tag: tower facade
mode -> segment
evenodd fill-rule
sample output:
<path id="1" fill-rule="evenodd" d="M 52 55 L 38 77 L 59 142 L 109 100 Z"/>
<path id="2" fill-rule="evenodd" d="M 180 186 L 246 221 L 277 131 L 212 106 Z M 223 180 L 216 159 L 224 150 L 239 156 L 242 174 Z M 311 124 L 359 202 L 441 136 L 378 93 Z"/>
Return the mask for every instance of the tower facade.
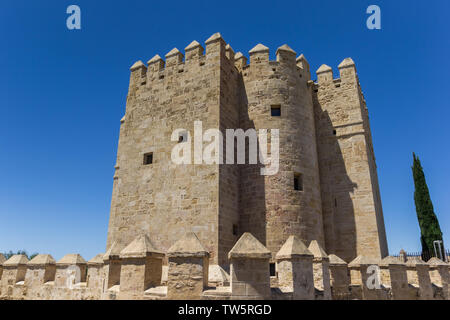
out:
<path id="1" fill-rule="evenodd" d="M 307 243 L 316 240 L 330 253 L 334 253 L 349 261 L 359 254 L 381 257 L 387 254 L 387 249 L 376 170 L 367 112 L 353 62 L 346 59 L 340 66 L 341 80 L 334 80 L 327 67 L 319 68 L 317 84 L 311 81 L 308 62 L 285 44 L 276 51 L 276 61 L 270 61 L 268 48 L 260 44 L 249 52 L 250 62 L 240 53 L 235 54 L 218 33 L 205 42 L 206 51 L 196 40 L 185 48 L 185 56 L 175 48 L 165 56 L 165 61 L 157 55 L 145 64 L 139 61 L 132 66 L 126 112 L 121 124 L 108 234 L 107 250 L 113 245 L 122 250 L 140 234 L 146 234 L 159 249 L 166 250 L 187 232 L 194 232 L 211 254 L 212 263 L 225 266 L 228 262 L 227 254 L 244 232 L 250 232 L 275 255 L 290 235 L 295 235 Z M 225 161 L 225 154 L 237 146 L 235 137 L 226 135 L 227 129 L 268 130 L 268 151 L 273 143 L 272 129 L 279 130 L 279 169 L 274 175 L 261 175 L 262 163 L 249 164 L 249 147 L 246 143 L 246 164 L 232 164 Z M 204 160 L 213 139 L 208 133 L 209 128 L 221 131 L 220 155 L 224 161 L 210 162 Z M 175 146 L 191 159 L 190 163 L 174 163 L 172 156 Z"/>

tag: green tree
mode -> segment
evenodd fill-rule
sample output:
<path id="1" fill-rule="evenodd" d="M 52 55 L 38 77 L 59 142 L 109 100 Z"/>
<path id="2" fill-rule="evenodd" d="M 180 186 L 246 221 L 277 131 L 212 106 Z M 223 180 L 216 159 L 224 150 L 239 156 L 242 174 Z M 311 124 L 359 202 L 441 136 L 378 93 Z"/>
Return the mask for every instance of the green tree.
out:
<path id="1" fill-rule="evenodd" d="M 38 255 L 38 253 L 34 253 L 30 255 L 24 250 L 20 250 L 16 252 L 10 251 L 6 253 L 3 253 L 4 257 L 7 259 L 11 258 L 14 255 L 24 255 L 30 260 L 34 258 L 34 257 Z"/>
<path id="2" fill-rule="evenodd" d="M 437 240 L 442 240 L 442 234 L 437 217 L 436 217 L 426 182 L 424 173 L 419 159 L 413 152 L 413 164 L 412 168 L 415 187 L 414 197 L 417 215 L 418 220 L 421 232 L 421 236 L 422 252 L 435 256 L 433 242 Z"/>

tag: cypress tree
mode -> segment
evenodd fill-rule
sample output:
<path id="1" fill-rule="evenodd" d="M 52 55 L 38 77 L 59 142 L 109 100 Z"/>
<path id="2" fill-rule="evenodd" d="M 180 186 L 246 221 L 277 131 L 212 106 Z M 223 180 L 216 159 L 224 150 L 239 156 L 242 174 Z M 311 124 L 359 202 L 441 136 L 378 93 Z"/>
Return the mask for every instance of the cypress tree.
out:
<path id="1" fill-rule="evenodd" d="M 442 234 L 437 217 L 436 217 L 426 182 L 424 173 L 419 159 L 413 152 L 413 164 L 412 168 L 415 187 L 414 197 L 417 216 L 421 232 L 422 253 L 426 255 L 435 256 L 433 242 L 437 240 L 442 240 Z"/>

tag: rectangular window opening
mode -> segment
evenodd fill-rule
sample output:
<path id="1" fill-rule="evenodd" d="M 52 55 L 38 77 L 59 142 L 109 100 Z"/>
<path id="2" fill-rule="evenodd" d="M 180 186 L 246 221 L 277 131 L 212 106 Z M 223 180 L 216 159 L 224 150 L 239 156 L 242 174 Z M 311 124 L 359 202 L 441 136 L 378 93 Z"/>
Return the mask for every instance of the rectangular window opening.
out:
<path id="1" fill-rule="evenodd" d="M 145 165 L 149 165 L 153 163 L 153 153 L 148 153 L 144 155 L 144 162 L 143 164 Z"/>
<path id="2" fill-rule="evenodd" d="M 271 108 L 271 116 L 276 117 L 280 117 L 281 115 L 281 106 L 279 105 L 272 105 Z"/>
<path id="3" fill-rule="evenodd" d="M 238 234 L 238 226 L 235 224 L 233 224 L 232 230 L 234 231 L 232 231 L 234 236 L 237 236 Z"/>
<path id="4" fill-rule="evenodd" d="M 269 267 L 270 269 L 270 276 L 276 276 L 276 267 L 275 263 L 270 263 Z"/>
<path id="5" fill-rule="evenodd" d="M 294 176 L 294 190 L 299 191 L 303 191 L 303 178 L 301 173 L 295 173 Z"/>

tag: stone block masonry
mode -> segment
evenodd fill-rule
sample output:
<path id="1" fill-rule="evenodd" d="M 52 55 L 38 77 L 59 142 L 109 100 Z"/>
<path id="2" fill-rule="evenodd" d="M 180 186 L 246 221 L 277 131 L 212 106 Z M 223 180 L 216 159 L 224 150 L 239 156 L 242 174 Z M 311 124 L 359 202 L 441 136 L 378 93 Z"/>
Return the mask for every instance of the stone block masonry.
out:
<path id="1" fill-rule="evenodd" d="M 328 299 L 345 300 L 449 300 L 450 265 L 434 257 L 427 262 L 412 260 L 405 261 L 389 256 L 381 260 L 358 255 L 348 266 L 339 256 L 326 253 L 314 239 L 308 249 L 299 237 L 291 235 L 276 254 L 275 274 L 271 275 L 270 259 L 272 255 L 269 249 L 260 242 L 250 233 L 244 233 L 228 253 L 227 257 L 230 264 L 230 274 L 220 268 L 220 273 L 230 282 L 217 281 L 217 273 L 208 271 L 219 269 L 217 265 L 210 265 L 210 255 L 195 233 L 188 232 L 172 245 L 168 251 L 158 250 L 147 235 L 138 235 L 118 256 L 113 252 L 98 255 L 86 263 L 80 255 L 70 254 L 57 262 L 48 254 L 38 256 L 29 262 L 25 256 L 15 255 L 2 264 L 4 271 L 0 280 L 0 300 L 130 300 L 237 300 L 267 299 L 278 300 L 324 300 Z M 73 277 L 73 270 L 82 270 L 87 277 Z M 111 268 L 112 259 L 115 267 Z M 168 269 L 164 276 L 164 268 Z"/>
<path id="2" fill-rule="evenodd" d="M 317 70 L 317 82 L 311 81 L 309 62 L 286 44 L 277 49 L 275 62 L 269 59 L 269 47 L 259 44 L 249 51 L 250 64 L 242 53 L 236 53 L 217 32 L 206 41 L 204 47 L 197 40 L 190 43 L 182 54 L 176 47 L 165 55 L 165 61 L 157 54 L 145 64 L 139 61 L 132 66 L 125 114 L 121 123 L 106 251 L 114 244 L 119 253 L 139 234 L 146 234 L 160 250 L 166 250 L 186 232 L 195 232 L 210 254 L 211 262 L 229 270 L 228 253 L 242 234 L 249 232 L 271 251 L 270 263 L 275 264 L 275 256 L 290 235 L 294 235 L 307 244 L 314 240 L 330 254 L 335 254 L 348 263 L 360 254 L 379 259 L 388 255 L 368 114 L 353 60 L 348 58 L 339 65 L 340 79 L 334 79 L 331 68 L 324 65 Z M 260 175 L 262 164 L 206 164 L 198 159 L 192 164 L 175 165 L 171 160 L 171 151 L 176 144 L 191 141 L 195 121 L 201 121 L 203 130 L 219 129 L 224 137 L 224 155 L 230 142 L 226 140 L 225 129 L 279 129 L 279 170 L 275 175 Z M 172 138 L 172 134 L 179 128 L 181 140 Z"/>

